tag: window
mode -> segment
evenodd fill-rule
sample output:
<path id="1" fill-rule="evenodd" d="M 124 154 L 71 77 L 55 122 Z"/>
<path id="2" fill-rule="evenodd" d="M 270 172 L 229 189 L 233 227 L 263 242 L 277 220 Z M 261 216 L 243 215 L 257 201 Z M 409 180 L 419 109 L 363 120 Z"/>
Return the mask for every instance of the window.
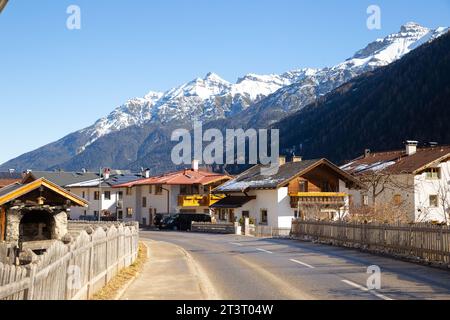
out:
<path id="1" fill-rule="evenodd" d="M 242 211 L 242 217 L 245 218 L 249 218 L 250 216 L 250 215 L 249 211 Z"/>
<path id="2" fill-rule="evenodd" d="M 149 185 L 149 194 L 152 194 L 153 192 L 153 186 L 151 185 Z"/>
<path id="3" fill-rule="evenodd" d="M 227 209 L 219 209 L 219 220 L 222 221 L 226 221 L 228 218 L 228 214 Z"/>
<path id="4" fill-rule="evenodd" d="M 126 212 L 127 216 L 127 218 L 132 218 L 133 216 L 133 208 L 127 208 Z"/>
<path id="5" fill-rule="evenodd" d="M 268 224 L 268 211 L 266 209 L 262 209 L 261 212 L 261 224 Z"/>
<path id="6" fill-rule="evenodd" d="M 111 200 L 111 192 L 109 191 L 105 191 L 104 194 L 104 199 L 107 200 Z"/>
<path id="7" fill-rule="evenodd" d="M 397 205 L 401 205 L 402 203 L 402 196 L 400 195 L 394 195 L 393 200 L 394 204 Z"/>
<path id="8" fill-rule="evenodd" d="M 429 198 L 429 203 L 430 207 L 434 207 L 434 208 L 438 207 L 439 204 L 438 197 L 437 195 L 430 195 Z"/>
<path id="9" fill-rule="evenodd" d="M 118 213 L 118 218 L 119 220 L 123 219 L 123 211 L 119 210 Z"/>
<path id="10" fill-rule="evenodd" d="M 86 199 L 86 195 L 84 190 L 82 193 L 82 198 L 85 199 Z"/>
<path id="11" fill-rule="evenodd" d="M 94 211 L 94 216 L 96 216 L 97 217 L 99 212 L 98 211 Z"/>
<path id="12" fill-rule="evenodd" d="M 147 207 L 147 199 L 148 198 L 144 197 L 142 199 L 142 206 L 143 208 Z"/>
<path id="13" fill-rule="evenodd" d="M 155 185 L 155 194 L 157 195 L 161 195 L 163 191 L 163 189 L 162 185 Z"/>
<path id="14" fill-rule="evenodd" d="M 181 185 L 180 188 L 180 194 L 183 195 L 196 195 L 200 194 L 199 185 Z"/>
<path id="15" fill-rule="evenodd" d="M 362 196 L 363 200 L 363 205 L 365 206 L 369 206 L 369 197 L 368 195 L 364 195 Z"/>
<path id="16" fill-rule="evenodd" d="M 132 188 L 127 188 L 126 191 L 126 195 L 130 196 L 131 194 L 132 196 Z"/>
<path id="17" fill-rule="evenodd" d="M 298 217 L 298 212 L 296 209 L 294 212 L 294 218 L 297 219 Z"/>
<path id="18" fill-rule="evenodd" d="M 120 191 L 118 193 L 118 199 L 119 201 L 123 200 L 123 193 L 124 192 Z"/>
<path id="19" fill-rule="evenodd" d="M 299 192 L 308 192 L 308 182 L 303 180 L 304 181 L 299 181 Z"/>
<path id="20" fill-rule="evenodd" d="M 88 211 L 84 210 L 84 216 L 88 215 L 87 214 L 87 212 Z"/>
<path id="21" fill-rule="evenodd" d="M 94 200 L 100 200 L 100 195 L 99 191 L 95 191 L 94 194 Z"/>
<path id="22" fill-rule="evenodd" d="M 432 180 L 439 179 L 440 179 L 441 175 L 440 174 L 440 168 L 430 168 L 425 171 L 426 173 L 426 179 Z"/>

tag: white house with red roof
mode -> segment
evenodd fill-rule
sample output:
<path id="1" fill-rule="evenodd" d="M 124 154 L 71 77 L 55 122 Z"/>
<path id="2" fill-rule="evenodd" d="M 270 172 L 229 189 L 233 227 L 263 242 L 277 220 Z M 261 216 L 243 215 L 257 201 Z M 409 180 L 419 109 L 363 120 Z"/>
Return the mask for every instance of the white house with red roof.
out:
<path id="1" fill-rule="evenodd" d="M 145 178 L 114 186 L 114 188 L 125 188 L 129 194 L 135 194 L 136 206 L 125 207 L 125 211 L 135 210 L 135 214 L 136 220 L 145 225 L 151 224 L 157 214 L 194 213 L 210 213 L 210 206 L 219 200 L 223 198 L 223 196 L 210 193 L 212 190 L 232 178 L 228 175 L 215 173 L 200 169 L 198 161 L 193 160 L 192 168 L 164 174 L 159 176 Z"/>

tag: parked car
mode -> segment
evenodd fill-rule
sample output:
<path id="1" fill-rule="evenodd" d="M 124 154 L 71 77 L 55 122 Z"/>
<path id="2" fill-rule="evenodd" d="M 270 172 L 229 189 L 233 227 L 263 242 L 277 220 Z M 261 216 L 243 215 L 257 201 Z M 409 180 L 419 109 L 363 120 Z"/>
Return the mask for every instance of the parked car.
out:
<path id="1" fill-rule="evenodd" d="M 79 220 L 82 221 L 98 221 L 98 217 L 93 215 L 83 215 L 79 217 Z"/>
<path id="2" fill-rule="evenodd" d="M 171 217 L 164 214 L 159 213 L 157 214 L 156 214 L 153 220 L 153 225 L 156 227 L 160 228 L 161 226 L 161 225 L 165 219 L 169 218 Z"/>
<path id="3" fill-rule="evenodd" d="M 175 230 L 186 231 L 191 230 L 191 226 L 192 222 L 211 222 L 211 216 L 206 214 L 178 214 L 171 216 L 164 219 L 161 224 L 160 229 L 167 230 Z"/>

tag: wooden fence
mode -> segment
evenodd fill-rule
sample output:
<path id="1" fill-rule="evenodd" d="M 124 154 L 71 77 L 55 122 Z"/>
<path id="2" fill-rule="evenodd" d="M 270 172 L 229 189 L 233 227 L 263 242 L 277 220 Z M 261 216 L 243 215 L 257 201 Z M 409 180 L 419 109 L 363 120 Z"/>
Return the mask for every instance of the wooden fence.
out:
<path id="1" fill-rule="evenodd" d="M 235 225 L 231 223 L 232 224 L 218 224 L 210 223 L 196 222 L 192 222 L 191 227 L 191 231 L 194 232 L 212 233 L 225 234 L 235 234 Z"/>
<path id="2" fill-rule="evenodd" d="M 265 238 L 286 238 L 290 237 L 291 229 L 287 228 L 277 228 L 269 226 L 258 225 L 251 228 L 250 229 L 250 234 L 256 237 Z"/>
<path id="3" fill-rule="evenodd" d="M 335 245 L 364 249 L 375 252 L 380 252 L 397 256 L 419 259 L 423 261 L 437 263 L 443 265 L 450 265 L 450 227 L 437 225 L 423 224 L 386 224 L 372 223 L 368 224 L 360 223 L 332 222 L 304 221 L 293 221 L 291 235 L 297 238 L 313 240 L 324 242 Z"/>
<path id="4" fill-rule="evenodd" d="M 72 244 L 66 245 L 61 242 L 55 242 L 36 262 L 26 266 L 15 266 L 0 263 L 0 300 L 74 300 L 89 299 L 123 268 L 132 264 L 137 257 L 138 247 L 138 229 L 134 227 L 128 227 L 121 225 L 117 227 L 113 225 L 105 231 L 103 228 L 97 228 L 90 236 L 83 230 Z"/>

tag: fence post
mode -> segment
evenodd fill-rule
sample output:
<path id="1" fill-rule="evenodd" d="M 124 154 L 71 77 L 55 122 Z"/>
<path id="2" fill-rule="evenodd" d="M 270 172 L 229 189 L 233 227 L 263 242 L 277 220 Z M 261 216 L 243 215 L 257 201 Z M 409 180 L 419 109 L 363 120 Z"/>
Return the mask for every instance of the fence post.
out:
<path id="1" fill-rule="evenodd" d="M 90 256 L 89 260 L 88 279 L 87 299 L 89 299 L 92 295 L 93 282 L 92 284 L 94 269 L 94 245 L 95 245 L 93 241 L 94 241 L 92 236 L 90 236 L 91 238 L 91 242 L 89 254 Z"/>
<path id="2" fill-rule="evenodd" d="M 32 264 L 29 270 L 29 272 L 30 282 L 29 287 L 25 294 L 25 300 L 33 300 L 34 296 L 34 286 L 36 271 L 37 266 L 34 264 Z"/>

